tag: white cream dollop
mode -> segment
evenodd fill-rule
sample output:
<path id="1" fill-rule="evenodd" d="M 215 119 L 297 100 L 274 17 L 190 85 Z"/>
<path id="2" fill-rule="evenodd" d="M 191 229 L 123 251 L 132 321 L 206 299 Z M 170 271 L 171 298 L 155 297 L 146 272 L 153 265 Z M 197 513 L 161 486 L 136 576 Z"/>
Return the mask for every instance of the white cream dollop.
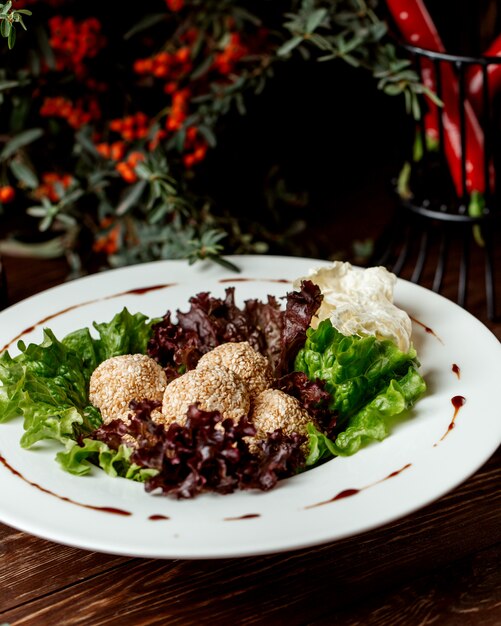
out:
<path id="1" fill-rule="evenodd" d="M 373 335 L 380 339 L 390 339 L 404 352 L 408 352 L 411 344 L 412 323 L 408 314 L 393 304 L 393 294 L 397 277 L 382 266 L 365 269 L 353 266 L 346 262 L 335 261 L 329 266 L 311 269 L 308 276 L 296 280 L 294 286 L 299 287 L 302 280 L 307 279 L 318 285 L 323 295 L 323 301 L 312 323 L 313 328 L 325 319 L 329 319 L 334 327 L 345 336 L 355 334 L 361 336 Z"/>

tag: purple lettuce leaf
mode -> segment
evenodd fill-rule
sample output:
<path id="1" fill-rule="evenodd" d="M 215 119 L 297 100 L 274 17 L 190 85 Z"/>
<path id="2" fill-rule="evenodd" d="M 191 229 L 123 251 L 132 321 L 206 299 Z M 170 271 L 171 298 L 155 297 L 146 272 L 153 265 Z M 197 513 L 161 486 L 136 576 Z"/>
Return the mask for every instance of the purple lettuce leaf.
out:
<path id="1" fill-rule="evenodd" d="M 224 299 L 215 298 L 205 291 L 190 299 L 190 309 L 186 312 L 177 311 L 177 323 L 172 322 L 171 313 L 167 313 L 161 321 L 153 326 L 153 334 L 148 345 L 148 354 L 164 367 L 169 380 L 189 369 L 194 368 L 201 356 L 222 343 L 248 341 L 254 349 L 269 357 L 275 376 L 280 376 L 289 370 L 299 349 L 304 345 L 307 330 L 315 313 L 319 308 L 322 298 L 319 288 L 310 281 L 303 281 L 300 290 L 287 294 L 285 310 L 281 310 L 279 303 L 273 296 L 268 296 L 267 302 L 256 300 L 247 300 L 242 309 L 237 306 L 234 299 L 234 288 L 228 288 Z"/>
<path id="2" fill-rule="evenodd" d="M 331 394 L 325 389 L 326 385 L 325 381 L 318 379 L 314 380 L 310 380 L 304 372 L 299 372 L 295 371 L 285 375 L 274 381 L 273 387 L 282 391 L 294 397 L 299 401 L 301 405 L 323 430 L 329 432 L 333 430 L 336 424 L 336 414 L 332 412 L 329 406 L 331 399 Z"/>
<path id="3" fill-rule="evenodd" d="M 261 446 L 261 451 L 258 455 L 251 452 L 246 438 L 256 434 L 255 428 L 244 415 L 236 424 L 230 419 L 223 420 L 219 412 L 202 411 L 195 404 L 189 407 L 185 426 L 174 422 L 167 427 L 151 420 L 151 411 L 158 407 L 158 403 L 145 400 L 140 402 L 131 402 L 131 416 L 129 425 L 117 419 L 95 431 L 92 437 L 106 442 L 111 447 L 118 447 L 124 434 L 132 436 L 135 441 L 130 461 L 142 468 L 154 469 L 158 472 L 144 483 L 147 492 L 159 490 L 165 495 L 178 498 L 191 498 L 205 491 L 227 494 L 239 489 L 253 489 L 268 490 L 275 486 L 278 480 L 295 474 L 304 464 L 304 452 L 300 449 L 306 438 L 296 434 L 286 435 L 280 430 L 275 431 Z"/>

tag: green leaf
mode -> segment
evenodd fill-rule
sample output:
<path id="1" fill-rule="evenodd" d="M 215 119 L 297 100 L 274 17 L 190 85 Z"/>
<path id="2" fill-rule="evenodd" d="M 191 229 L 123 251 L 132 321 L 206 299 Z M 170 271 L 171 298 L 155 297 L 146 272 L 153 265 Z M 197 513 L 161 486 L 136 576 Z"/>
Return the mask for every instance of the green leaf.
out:
<path id="1" fill-rule="evenodd" d="M 204 60 L 191 74 L 191 79 L 196 80 L 204 75 L 209 71 L 213 64 L 214 58 L 213 54 L 209 54 Z"/>
<path id="2" fill-rule="evenodd" d="M 201 135 L 205 138 L 207 142 L 210 147 L 215 147 L 217 144 L 217 140 L 215 135 L 211 128 L 210 128 L 204 124 L 198 125 L 198 129 Z"/>
<path id="3" fill-rule="evenodd" d="M 147 180 L 140 180 L 140 181 L 129 187 L 125 192 L 119 204 L 116 209 L 116 215 L 121 216 L 125 214 L 130 209 L 138 202 L 145 189 L 147 184 Z"/>
<path id="4" fill-rule="evenodd" d="M 93 324 L 100 335 L 94 339 L 87 328 L 77 330 L 59 341 L 49 329 L 44 330 L 42 343 L 26 345 L 22 342 L 17 343 L 21 353 L 14 358 L 6 351 L 0 355 L 0 422 L 19 416 L 24 416 L 24 434 L 21 440 L 22 447 L 30 447 L 43 439 L 54 439 L 64 444 L 76 439 L 78 434 L 87 434 L 101 424 L 100 413 L 88 404 L 88 385 L 91 374 L 99 363 L 112 356 L 134 353 L 145 353 L 152 326 L 158 319 L 149 320 L 142 313 L 132 314 L 126 308 L 109 322 Z"/>
<path id="5" fill-rule="evenodd" d="M 26 130 L 20 133 L 8 141 L 0 154 L 0 161 L 6 160 L 21 148 L 39 139 L 44 133 L 43 129 L 39 128 L 31 128 L 33 129 Z"/>
<path id="6" fill-rule="evenodd" d="M 306 32 L 311 33 L 316 30 L 316 29 L 321 23 L 327 15 L 327 9 L 321 8 L 312 12 L 307 19 L 306 24 Z"/>
<path id="7" fill-rule="evenodd" d="M 11 89 L 20 85 L 19 81 L 10 80 L 0 81 L 0 91 Z"/>
<path id="8" fill-rule="evenodd" d="M 246 109 L 244 97 L 243 97 L 242 93 L 237 93 L 235 97 L 235 101 L 237 109 L 240 115 L 245 115 L 247 111 Z"/>
<path id="9" fill-rule="evenodd" d="M 29 167 L 20 160 L 13 160 L 9 162 L 9 166 L 12 172 L 17 179 L 19 181 L 28 188 L 33 189 L 39 186 L 39 181 L 34 170 Z"/>
<path id="10" fill-rule="evenodd" d="M 95 145 L 89 137 L 89 133 L 83 129 L 74 134 L 77 141 L 86 151 L 95 156 L 99 154 L 96 149 Z"/>
<path id="11" fill-rule="evenodd" d="M 8 45 L 9 49 L 12 49 L 15 43 L 16 39 L 16 30 L 12 25 L 11 27 L 8 36 Z"/>
<path id="12" fill-rule="evenodd" d="M 294 49 L 304 41 L 304 38 L 300 36 L 295 36 L 280 46 L 277 51 L 277 56 L 286 56 Z"/>
<path id="13" fill-rule="evenodd" d="M 259 18 L 242 7 L 235 6 L 233 9 L 233 13 L 235 17 L 238 17 L 253 24 L 255 26 L 261 26 L 262 22 Z"/>
<path id="14" fill-rule="evenodd" d="M 125 354 L 146 353 L 147 343 L 150 337 L 152 324 L 159 320 L 149 320 L 146 316 L 141 313 L 131 314 L 125 307 L 119 314 L 115 315 L 111 321 L 106 323 L 99 323 L 95 322 L 93 325 L 98 332 L 100 337 L 94 345 L 97 357 L 97 361 L 100 362 L 111 357 Z"/>
<path id="15" fill-rule="evenodd" d="M 295 370 L 305 372 L 311 380 L 320 379 L 325 381 L 326 390 L 331 394 L 330 410 L 338 416 L 338 435 L 336 442 L 340 441 L 338 454 L 352 454 L 366 438 L 379 439 L 385 434 L 382 418 L 386 415 L 395 415 L 411 405 L 425 389 L 425 383 L 416 370 L 418 364 L 416 352 L 412 346 L 408 353 L 404 353 L 390 340 L 379 340 L 372 336 L 344 336 L 332 326 L 330 320 L 323 320 L 315 330 L 308 329 L 305 345 L 298 353 L 295 364 Z M 341 436 L 349 427 L 351 432 L 349 443 L 346 435 Z M 386 409 L 389 402 L 391 408 Z"/>
<path id="16" fill-rule="evenodd" d="M 401 93 L 404 87 L 398 84 L 387 84 L 384 88 L 384 92 L 388 95 L 392 96 L 393 95 L 397 95 Z"/>
<path id="17" fill-rule="evenodd" d="M 336 437 L 335 448 L 338 455 L 351 455 L 358 451 L 363 443 L 370 440 L 380 441 L 388 435 L 386 422 L 389 418 L 400 414 L 411 407 L 415 402 L 426 390 L 426 386 L 422 378 L 414 368 L 410 367 L 407 374 L 399 380 L 391 380 L 387 388 L 379 394 L 350 419 L 347 428 Z"/>
<path id="18" fill-rule="evenodd" d="M 88 475 L 96 465 L 101 468 L 108 474 L 113 477 L 121 476 L 125 478 L 141 482 L 156 474 L 157 470 L 141 468 L 129 461 L 134 449 L 123 444 L 116 450 L 111 449 L 104 442 L 85 438 L 80 445 L 75 442 L 68 444 L 66 451 L 57 454 L 56 459 L 63 469 L 75 475 L 81 476 Z"/>
<path id="19" fill-rule="evenodd" d="M 309 440 L 309 452 L 304 465 L 308 467 L 316 465 L 321 461 L 336 456 L 336 449 L 333 442 L 325 435 L 316 429 L 312 423 L 307 424 L 307 432 Z"/>
<path id="20" fill-rule="evenodd" d="M 9 36 L 11 29 L 11 24 L 8 19 L 3 19 L 0 23 L 0 32 L 1 36 L 6 38 Z"/>
<path id="21" fill-rule="evenodd" d="M 55 70 L 56 66 L 56 62 L 54 53 L 49 41 L 47 34 L 45 30 L 42 26 L 38 26 L 36 30 L 37 40 L 45 62 L 50 70 Z"/>
<path id="22" fill-rule="evenodd" d="M 167 18 L 165 13 L 157 13 L 155 14 L 149 14 L 145 16 L 136 23 L 130 30 L 125 33 L 124 38 L 126 41 L 132 37 L 136 34 L 145 30 L 163 21 Z"/>

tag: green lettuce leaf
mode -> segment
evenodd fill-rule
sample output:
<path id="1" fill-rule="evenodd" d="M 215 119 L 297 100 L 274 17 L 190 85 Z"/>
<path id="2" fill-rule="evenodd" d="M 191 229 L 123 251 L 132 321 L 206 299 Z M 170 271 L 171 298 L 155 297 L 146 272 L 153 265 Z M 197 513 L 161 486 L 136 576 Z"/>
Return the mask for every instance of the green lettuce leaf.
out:
<path id="1" fill-rule="evenodd" d="M 380 391 L 386 388 L 391 380 L 405 374 L 410 365 L 418 366 L 416 351 L 412 346 L 408 353 L 404 353 L 390 340 L 377 340 L 374 336 L 360 337 L 356 335 L 344 336 L 332 326 L 330 320 L 323 320 L 316 329 L 308 329 L 306 344 L 296 358 L 295 369 L 306 373 L 310 379 L 323 379 L 326 383 L 326 388 L 331 394 L 333 398 L 330 409 L 338 414 L 338 421 L 342 423 L 361 408 Z"/>
<path id="2" fill-rule="evenodd" d="M 334 457 L 337 453 L 333 441 L 320 431 L 311 423 L 307 424 L 307 432 L 309 439 L 309 453 L 306 459 L 305 464 L 307 467 L 316 465 L 321 461 Z"/>
<path id="3" fill-rule="evenodd" d="M 366 441 L 383 439 L 388 435 L 387 418 L 398 415 L 410 408 L 426 389 L 425 382 L 416 369 L 419 365 L 414 347 L 407 353 L 401 352 L 394 343 L 388 340 L 379 340 L 374 337 L 344 336 L 334 328 L 329 320 L 323 320 L 317 329 L 309 329 L 304 347 L 298 354 L 295 364 L 297 370 L 305 372 L 310 379 L 323 379 L 332 398 L 330 409 L 339 416 L 333 441 L 312 426 L 309 430 L 310 448 L 307 465 L 312 465 L 333 455 L 350 455 L 358 451 Z"/>
<path id="4" fill-rule="evenodd" d="M 85 438 L 80 446 L 77 442 L 69 442 L 66 451 L 57 453 L 56 459 L 63 469 L 73 474 L 81 476 L 89 474 L 94 466 L 100 467 L 109 475 L 113 477 L 119 476 L 140 482 L 144 482 L 150 477 L 156 474 L 157 470 L 142 468 L 130 461 L 133 449 L 123 444 L 119 446 L 118 450 L 112 450 L 103 442 Z"/>
<path id="5" fill-rule="evenodd" d="M 24 434 L 21 440 L 22 447 L 29 447 L 43 439 L 54 439 L 63 443 L 70 437 L 74 437 L 75 426 L 92 429 L 91 423 L 86 417 L 84 409 L 87 404 L 87 382 L 81 370 L 81 362 L 78 355 L 64 346 L 50 330 L 44 330 L 43 339 L 41 345 L 31 344 L 27 346 L 22 342 L 17 343 L 21 353 L 12 359 L 7 351 L 0 356 L 0 422 L 20 415 L 24 417 Z"/>
<path id="6" fill-rule="evenodd" d="M 145 353 L 152 326 L 157 320 L 149 320 L 141 313 L 131 314 L 126 308 L 109 322 L 93 324 L 100 336 L 93 338 L 87 328 L 76 330 L 59 341 L 50 329 L 43 330 L 43 343 L 26 345 L 22 341 L 18 342 L 20 354 L 13 358 L 7 351 L 0 355 L 0 422 L 19 416 L 24 416 L 24 433 L 21 440 L 21 445 L 28 448 L 45 439 L 53 439 L 65 444 L 89 433 L 102 423 L 100 412 L 88 403 L 88 387 L 91 374 L 102 361 L 113 356 L 132 353 Z"/>
<path id="7" fill-rule="evenodd" d="M 125 307 L 120 313 L 116 314 L 110 322 L 102 323 L 94 322 L 93 326 L 99 333 L 99 338 L 93 338 L 88 328 L 79 329 L 66 336 L 62 341 L 64 345 L 80 355 L 84 375 L 88 380 L 95 368 L 103 361 L 114 356 L 127 354 L 146 353 L 147 344 L 150 337 L 152 325 L 160 320 L 160 318 L 150 320 L 142 313 L 131 314 Z"/>
<path id="8" fill-rule="evenodd" d="M 117 314 L 109 323 L 100 323 L 94 322 L 94 326 L 99 333 L 100 338 L 97 342 L 95 347 L 99 363 L 114 356 L 127 354 L 146 353 L 147 345 L 149 339 L 151 335 L 151 326 L 161 318 L 150 320 L 142 313 L 131 314 L 125 307 L 121 313 Z"/>

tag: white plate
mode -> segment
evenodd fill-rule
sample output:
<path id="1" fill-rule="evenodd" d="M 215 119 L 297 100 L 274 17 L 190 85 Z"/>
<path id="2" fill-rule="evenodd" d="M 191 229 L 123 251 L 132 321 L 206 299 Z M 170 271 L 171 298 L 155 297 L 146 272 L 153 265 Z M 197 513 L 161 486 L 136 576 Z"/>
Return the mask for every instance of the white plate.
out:
<path id="1" fill-rule="evenodd" d="M 0 520 L 18 529 L 61 543 L 92 550 L 134 556 L 173 558 L 203 558 L 254 555 L 304 547 L 343 538 L 384 524 L 432 502 L 474 473 L 496 449 L 501 439 L 499 384 L 501 377 L 501 345 L 477 319 L 449 301 L 421 287 L 399 280 L 396 289 L 396 303 L 422 324 L 415 323 L 413 336 L 429 391 L 408 416 L 393 423 L 391 435 L 383 442 L 368 445 L 353 457 L 335 459 L 322 466 L 281 482 L 272 492 L 242 492 L 225 496 L 205 495 L 186 502 L 146 494 L 140 484 L 112 478 L 97 470 L 92 476 L 79 478 L 63 472 L 53 460 L 57 448 L 50 446 L 28 451 L 20 448 L 21 419 L 0 425 L 0 454 L 25 480 L 0 463 Z M 263 298 L 269 293 L 281 296 L 291 289 L 287 283 L 322 262 L 296 258 L 254 256 L 232 258 L 242 269 L 240 276 L 211 264 L 188 265 L 180 261 L 159 262 L 111 271 L 65 284 L 32 297 L 0 313 L 0 348 L 22 333 L 24 341 L 41 341 L 43 317 L 58 337 L 95 321 L 107 321 L 125 305 L 132 312 L 141 311 L 151 316 L 162 315 L 166 309 L 186 309 L 189 296 L 204 290 L 223 296 L 225 287 L 234 284 L 238 302 L 253 296 Z M 455 413 L 451 398 L 461 395 L 467 400 L 455 419 L 455 428 L 448 430 Z M 74 503 L 124 510 L 127 516 L 80 506 Z M 136 294 L 122 292 L 172 283 L 167 287 Z M 460 368 L 460 378 L 452 371 L 453 363 Z M 169 517 L 152 521 L 149 516 Z"/>

